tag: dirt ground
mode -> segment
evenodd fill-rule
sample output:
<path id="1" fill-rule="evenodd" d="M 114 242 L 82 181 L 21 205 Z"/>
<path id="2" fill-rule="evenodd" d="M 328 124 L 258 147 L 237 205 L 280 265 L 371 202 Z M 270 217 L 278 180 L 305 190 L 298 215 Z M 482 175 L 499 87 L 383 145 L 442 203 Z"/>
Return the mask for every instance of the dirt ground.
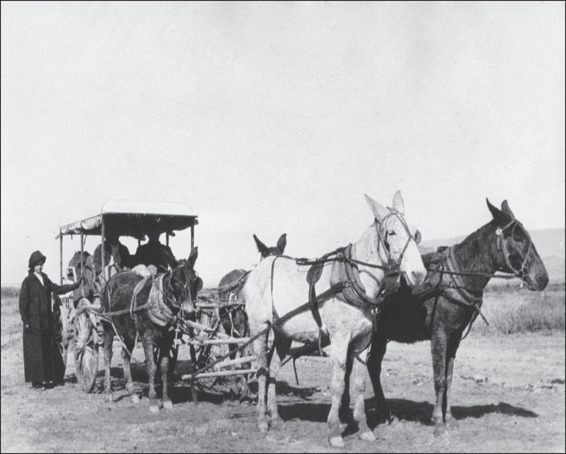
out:
<path id="1" fill-rule="evenodd" d="M 198 407 L 192 401 L 189 385 L 178 378 L 170 392 L 175 408 L 154 414 L 149 412 L 143 354 L 139 345 L 135 350 L 133 372 L 137 392 L 144 398 L 135 406 L 126 395 L 121 367 L 121 358 L 116 341 L 112 367 L 115 401 L 109 405 L 102 394 L 103 360 L 101 355 L 95 393 L 84 394 L 76 384 L 72 353 L 69 357 L 65 386 L 43 391 L 32 390 L 23 380 L 21 324 L 15 305 L 3 300 L 1 323 L 1 448 L 2 452 L 341 452 L 328 446 L 326 420 L 330 406 L 328 387 L 330 367 L 328 358 L 308 357 L 297 360 L 298 386 L 295 380 L 292 363 L 285 365 L 278 376 L 279 408 L 285 424 L 282 429 L 263 434 L 256 429 L 255 406 L 230 403 L 220 393 L 200 392 Z M 473 331 L 462 343 L 456 362 L 452 398 L 453 411 L 460 427 L 443 437 L 434 438 L 431 420 L 434 398 L 429 343 L 413 345 L 390 344 L 384 363 L 383 386 L 397 421 L 390 425 L 378 423 L 372 411 L 368 417 L 378 441 L 371 443 L 361 441 L 353 430 L 345 429 L 346 452 L 565 452 L 565 340 L 563 332 L 556 332 L 501 336 L 478 336 Z M 182 345 L 176 372 L 178 377 L 188 369 L 188 349 Z M 373 393 L 368 379 L 366 406 L 373 404 Z"/>

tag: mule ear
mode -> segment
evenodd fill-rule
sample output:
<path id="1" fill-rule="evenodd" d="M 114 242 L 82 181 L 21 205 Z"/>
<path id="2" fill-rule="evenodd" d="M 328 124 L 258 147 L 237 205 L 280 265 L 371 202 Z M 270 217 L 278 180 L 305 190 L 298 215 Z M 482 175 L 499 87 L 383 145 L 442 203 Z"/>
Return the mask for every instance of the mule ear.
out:
<path id="1" fill-rule="evenodd" d="M 188 259 L 189 269 L 193 269 L 197 258 L 198 258 L 198 246 L 192 249 Z"/>
<path id="2" fill-rule="evenodd" d="M 269 255 L 269 251 L 267 247 L 261 242 L 255 234 L 254 233 L 253 237 L 255 241 L 257 247 L 263 259 Z"/>
<path id="3" fill-rule="evenodd" d="M 508 204 L 507 200 L 504 200 L 502 203 L 501 208 L 503 213 L 509 216 L 512 220 L 516 220 L 516 219 Z"/>
<path id="4" fill-rule="evenodd" d="M 277 248 L 279 252 L 279 254 L 283 254 L 284 251 L 286 246 L 286 234 L 282 234 L 279 239 L 277 243 Z"/>
<path id="5" fill-rule="evenodd" d="M 379 221 L 381 221 L 387 214 L 387 209 L 367 195 L 368 194 L 364 194 L 367 203 L 371 209 L 373 213 L 375 218 Z"/>
<path id="6" fill-rule="evenodd" d="M 486 198 L 487 205 L 494 219 L 502 216 L 502 212 L 499 209 L 494 206 L 489 202 L 488 198 Z"/>
<path id="7" fill-rule="evenodd" d="M 404 201 L 400 191 L 399 189 L 398 191 L 396 191 L 393 197 L 393 208 L 401 214 L 404 214 Z"/>

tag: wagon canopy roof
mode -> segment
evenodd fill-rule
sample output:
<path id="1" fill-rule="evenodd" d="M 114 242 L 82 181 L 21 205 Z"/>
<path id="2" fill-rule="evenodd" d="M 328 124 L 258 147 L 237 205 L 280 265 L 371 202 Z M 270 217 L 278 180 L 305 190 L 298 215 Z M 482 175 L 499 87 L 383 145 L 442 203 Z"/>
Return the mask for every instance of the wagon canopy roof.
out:
<path id="1" fill-rule="evenodd" d="M 172 235 L 174 231 L 183 230 L 198 224 L 197 215 L 189 205 L 177 202 L 147 201 L 122 201 L 116 200 L 107 202 L 103 205 L 100 214 L 60 227 L 58 237 L 65 235 L 83 234 L 88 235 L 101 235 L 103 220 L 106 231 L 111 230 L 122 236 L 130 236 L 139 239 L 143 239 L 150 229 L 157 229 L 160 233 L 167 232 Z"/>

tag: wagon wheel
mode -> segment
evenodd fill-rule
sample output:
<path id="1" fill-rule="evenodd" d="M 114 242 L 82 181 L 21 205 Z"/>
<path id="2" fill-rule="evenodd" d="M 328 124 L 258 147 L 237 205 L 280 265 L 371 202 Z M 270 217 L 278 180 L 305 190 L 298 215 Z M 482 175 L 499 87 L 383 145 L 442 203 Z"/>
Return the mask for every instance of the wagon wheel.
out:
<path id="1" fill-rule="evenodd" d="M 82 390 L 87 393 L 91 392 L 95 384 L 98 371 L 98 358 L 99 354 L 98 347 L 98 334 L 94 325 L 90 319 L 88 313 L 84 312 L 80 313 L 81 301 L 77 309 L 79 313 L 74 320 L 75 329 L 74 346 L 75 373 L 79 384 Z"/>
<path id="2" fill-rule="evenodd" d="M 55 358 L 55 367 L 56 381 L 63 384 L 67 363 L 67 356 L 69 344 L 73 334 L 73 327 L 70 321 L 74 315 L 74 307 L 70 298 L 61 298 L 57 295 L 53 295 L 53 315 L 55 322 L 55 339 L 58 351 L 60 354 L 58 358 Z"/>

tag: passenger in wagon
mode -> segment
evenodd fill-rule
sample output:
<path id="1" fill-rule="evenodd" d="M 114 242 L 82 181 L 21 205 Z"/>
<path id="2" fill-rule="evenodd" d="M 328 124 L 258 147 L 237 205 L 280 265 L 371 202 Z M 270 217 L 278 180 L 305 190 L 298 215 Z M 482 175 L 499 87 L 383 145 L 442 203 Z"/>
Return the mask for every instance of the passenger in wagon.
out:
<path id="1" fill-rule="evenodd" d="M 104 265 L 106 266 L 112 264 L 117 271 L 121 271 L 126 268 L 131 268 L 133 263 L 133 259 L 127 247 L 119 242 L 119 235 L 114 232 L 109 232 L 105 237 L 105 244 Z M 102 272 L 101 246 L 100 243 L 94 251 L 93 264 L 95 270 L 96 280 L 99 281 L 99 277 Z"/>
<path id="2" fill-rule="evenodd" d="M 44 389 L 63 383 L 65 366 L 55 338 L 56 321 L 53 314 L 51 299 L 51 294 L 62 294 L 73 290 L 79 287 L 81 281 L 68 285 L 55 285 L 42 270 L 46 258 L 40 251 L 36 251 L 30 255 L 29 264 L 29 273 L 22 283 L 19 299 L 19 309 L 23 325 L 23 345 L 25 382 L 31 382 L 33 388 Z"/>
<path id="3" fill-rule="evenodd" d="M 169 267 L 174 268 L 176 267 L 178 263 L 170 247 L 159 242 L 160 232 L 155 229 L 153 229 L 148 232 L 149 239 L 147 243 L 138 247 L 136 252 L 134 261 L 138 264 L 142 264 L 146 266 L 153 265 L 157 268 L 158 271 L 166 271 Z"/>

